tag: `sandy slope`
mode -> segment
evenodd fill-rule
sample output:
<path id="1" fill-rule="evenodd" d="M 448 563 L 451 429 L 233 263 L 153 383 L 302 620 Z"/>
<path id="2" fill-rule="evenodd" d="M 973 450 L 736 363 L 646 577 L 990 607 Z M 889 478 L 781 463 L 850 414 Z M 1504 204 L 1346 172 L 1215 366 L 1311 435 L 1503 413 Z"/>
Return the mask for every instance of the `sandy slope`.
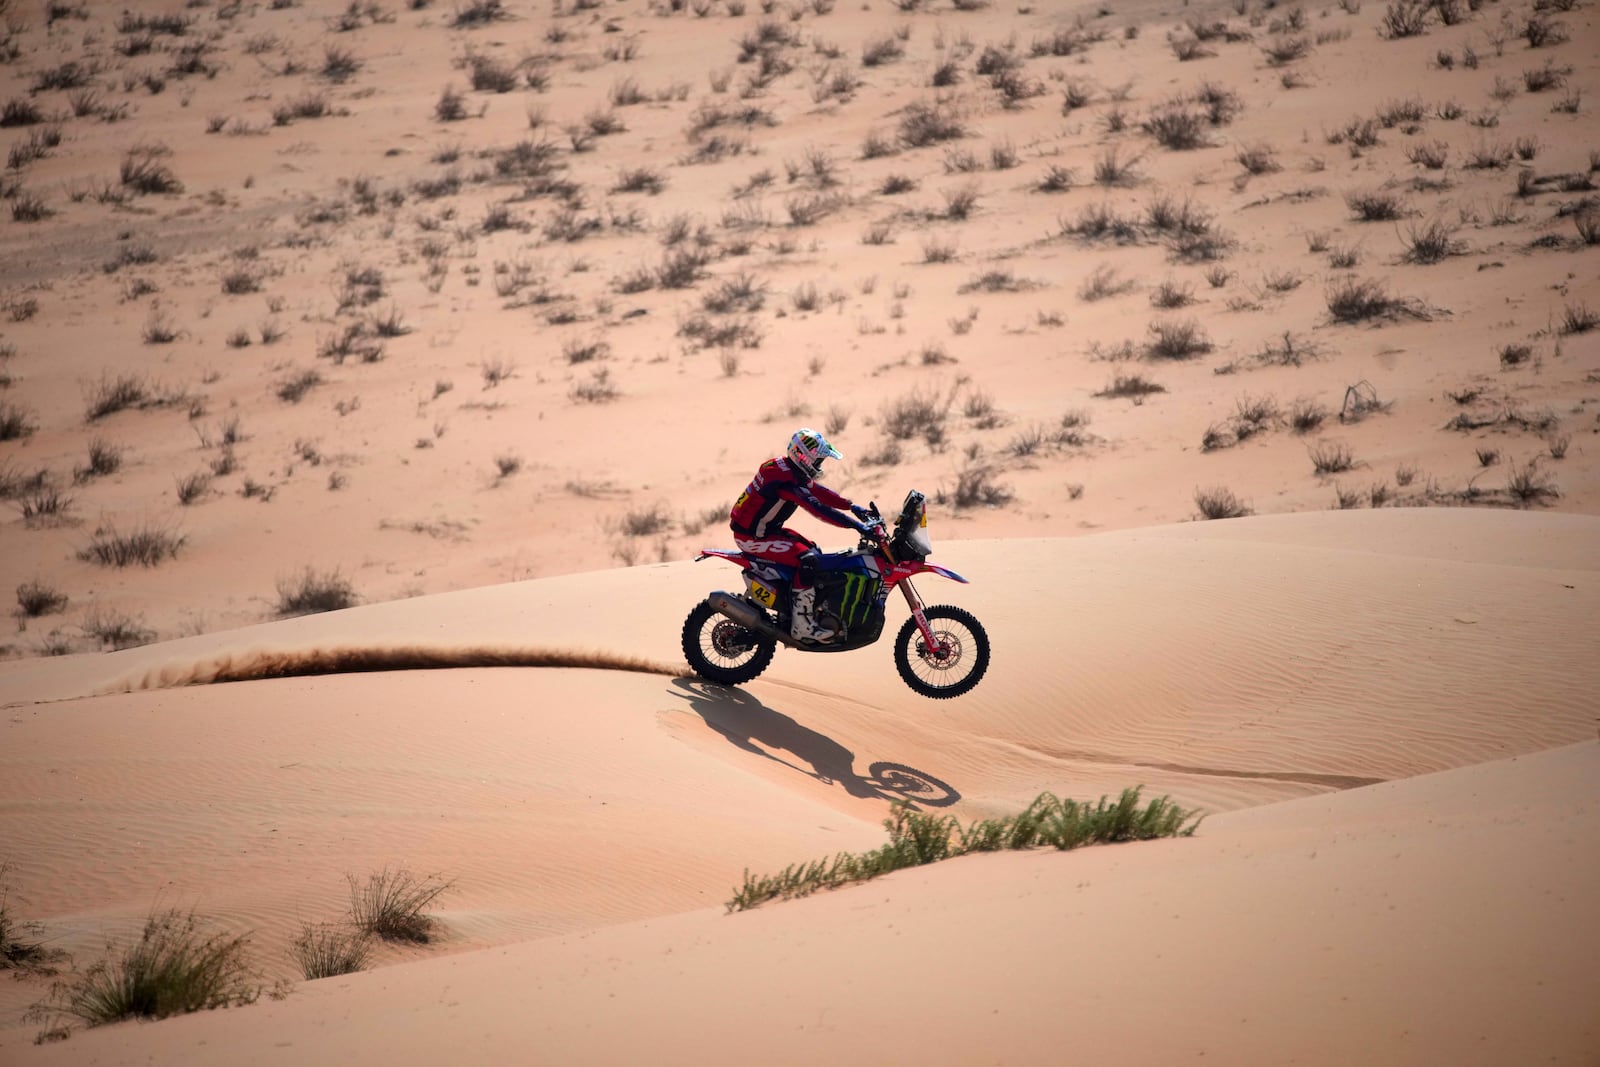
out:
<path id="1" fill-rule="evenodd" d="M 1594 840 L 1600 829 L 1600 748 L 1594 742 L 1422 778 L 1218 816 L 1194 840 L 956 861 L 817 898 L 731 917 L 703 911 L 320 983 L 282 1003 L 84 1035 L 17 1059 L 32 1063 L 432 1063 L 460 1057 L 540 1063 L 743 1062 L 1043 1063 L 1076 1060 L 1150 1065 L 1198 1058 L 1233 1063 L 1588 1064 L 1600 1042 L 1592 1007 L 1600 987 L 1592 962 L 1600 943 L 1588 913 L 1600 883 Z"/>
<path id="2" fill-rule="evenodd" d="M 922 701 L 897 682 L 885 646 L 838 658 L 780 654 L 768 676 L 733 692 L 663 675 L 565 670 L 474 669 L 324 677 L 111 693 L 225 655 L 333 646 L 510 644 L 604 650 L 672 663 L 678 619 L 695 597 L 733 572 L 687 563 L 556 578 L 377 605 L 98 657 L 6 664 L 0 681 L 7 708 L 0 829 L 13 851 L 15 901 L 71 950 L 91 956 L 105 933 L 130 930 L 155 902 L 183 904 L 252 930 L 266 971 L 289 974 L 282 950 L 303 922 L 336 918 L 344 906 L 344 876 L 398 863 L 455 878 L 459 887 L 442 901 L 446 951 L 570 934 L 720 905 L 746 866 L 759 870 L 880 840 L 884 801 L 900 794 L 968 816 L 1015 810 L 1042 789 L 1089 798 L 1136 783 L 1216 813 L 1568 745 L 1593 735 L 1597 661 L 1586 621 L 1595 617 L 1600 547 L 1593 518 L 1428 509 L 1277 517 L 1102 534 L 1068 541 L 949 542 L 937 557 L 974 578 L 972 586 L 922 589 L 972 608 L 992 631 L 997 659 L 979 690 L 947 705 Z M 1160 852 L 1175 879 L 1193 875 L 1181 850 Z M 38 990 L 16 985 L 4 992 L 15 1012 Z"/>

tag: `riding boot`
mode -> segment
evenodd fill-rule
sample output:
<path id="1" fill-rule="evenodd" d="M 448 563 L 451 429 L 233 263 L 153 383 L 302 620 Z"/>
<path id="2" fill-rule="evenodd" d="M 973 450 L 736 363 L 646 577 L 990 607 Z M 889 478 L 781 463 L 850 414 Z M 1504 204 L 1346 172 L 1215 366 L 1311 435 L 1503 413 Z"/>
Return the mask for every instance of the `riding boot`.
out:
<path id="1" fill-rule="evenodd" d="M 792 590 L 791 633 L 796 639 L 823 642 L 829 641 L 837 636 L 837 631 L 827 627 L 816 619 L 815 602 L 816 590 L 811 587 L 797 587 Z"/>

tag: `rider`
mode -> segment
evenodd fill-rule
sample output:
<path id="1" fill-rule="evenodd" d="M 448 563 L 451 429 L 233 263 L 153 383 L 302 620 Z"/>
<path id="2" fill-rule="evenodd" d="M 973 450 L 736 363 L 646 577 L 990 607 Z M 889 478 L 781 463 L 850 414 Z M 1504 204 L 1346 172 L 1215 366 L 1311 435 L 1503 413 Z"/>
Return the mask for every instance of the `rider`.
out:
<path id="1" fill-rule="evenodd" d="M 764 461 L 731 510 L 730 521 L 738 548 L 746 555 L 798 569 L 792 584 L 791 633 L 796 638 L 825 643 L 838 633 L 815 618 L 815 578 L 819 555 L 815 543 L 784 525 L 797 507 L 832 525 L 851 529 L 864 536 L 873 536 L 877 529 L 865 521 L 870 513 L 817 481 L 824 459 L 844 459 L 820 432 L 804 427 L 793 434 L 784 455 Z"/>

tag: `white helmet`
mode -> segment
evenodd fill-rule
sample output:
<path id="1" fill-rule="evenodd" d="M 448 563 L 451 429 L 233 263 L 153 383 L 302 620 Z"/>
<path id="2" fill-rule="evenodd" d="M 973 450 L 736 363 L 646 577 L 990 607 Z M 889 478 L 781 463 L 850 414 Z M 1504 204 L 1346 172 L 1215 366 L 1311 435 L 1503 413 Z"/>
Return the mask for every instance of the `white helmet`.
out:
<path id="1" fill-rule="evenodd" d="M 810 479 L 815 479 L 820 473 L 822 461 L 828 458 L 843 460 L 842 456 L 826 439 L 820 432 L 807 428 L 802 428 L 792 435 L 787 450 L 787 457 L 803 475 Z"/>

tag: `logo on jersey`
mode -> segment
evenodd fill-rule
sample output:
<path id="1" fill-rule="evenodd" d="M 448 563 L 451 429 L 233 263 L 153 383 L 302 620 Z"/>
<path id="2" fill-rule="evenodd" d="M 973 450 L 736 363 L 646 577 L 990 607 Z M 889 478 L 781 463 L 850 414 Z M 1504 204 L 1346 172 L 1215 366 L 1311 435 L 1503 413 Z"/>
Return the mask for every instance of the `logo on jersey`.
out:
<path id="1" fill-rule="evenodd" d="M 769 553 L 778 554 L 787 553 L 795 547 L 794 542 L 787 540 L 772 540 L 760 541 L 746 540 L 735 538 L 735 542 L 741 551 L 747 553 L 762 554 Z"/>

